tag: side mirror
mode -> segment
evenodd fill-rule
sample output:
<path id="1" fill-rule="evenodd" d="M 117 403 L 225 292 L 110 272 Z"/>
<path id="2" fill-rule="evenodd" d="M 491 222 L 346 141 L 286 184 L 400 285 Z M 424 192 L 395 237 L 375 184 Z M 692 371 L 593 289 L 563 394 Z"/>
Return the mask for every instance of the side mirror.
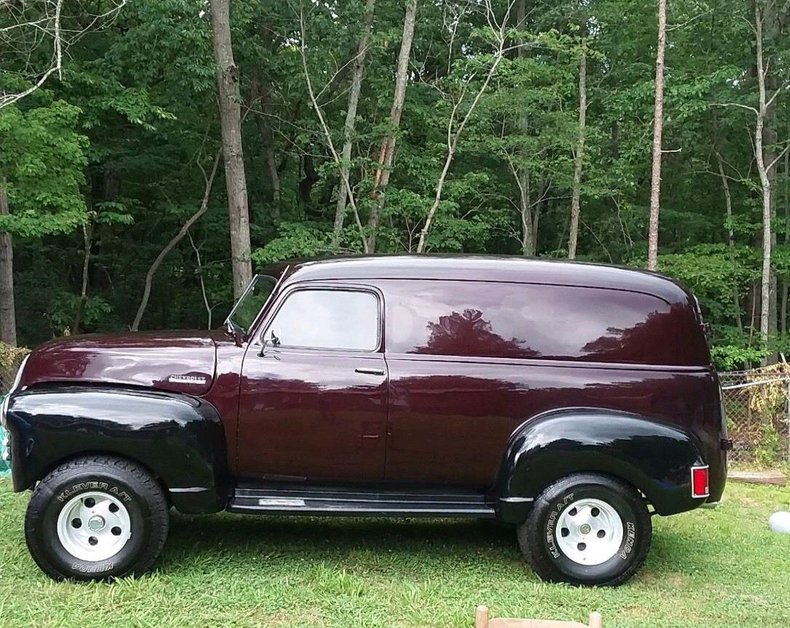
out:
<path id="1" fill-rule="evenodd" d="M 280 345 L 279 335 L 276 329 L 270 328 L 263 337 L 262 341 L 262 345 L 258 356 L 263 356 L 268 345 L 275 347 Z"/>

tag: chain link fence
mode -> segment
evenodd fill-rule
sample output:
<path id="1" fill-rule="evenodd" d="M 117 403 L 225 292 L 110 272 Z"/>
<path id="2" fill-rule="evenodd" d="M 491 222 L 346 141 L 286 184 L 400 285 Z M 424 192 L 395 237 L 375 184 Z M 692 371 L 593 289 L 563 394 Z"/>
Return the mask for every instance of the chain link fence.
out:
<path id="1" fill-rule="evenodd" d="M 729 436 L 733 442 L 733 448 L 729 455 L 730 466 L 742 469 L 774 468 L 790 464 L 790 366 L 786 362 L 766 367 L 740 372 L 723 372 L 719 374 L 722 386 L 725 411 L 727 418 Z"/>

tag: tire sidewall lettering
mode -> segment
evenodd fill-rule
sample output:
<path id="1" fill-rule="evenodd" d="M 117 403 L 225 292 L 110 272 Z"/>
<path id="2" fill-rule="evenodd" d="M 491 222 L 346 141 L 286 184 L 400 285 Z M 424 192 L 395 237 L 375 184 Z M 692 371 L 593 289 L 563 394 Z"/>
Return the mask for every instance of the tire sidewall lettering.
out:
<path id="1" fill-rule="evenodd" d="M 636 539 L 636 524 L 632 521 L 629 520 L 625 522 L 624 539 L 622 547 L 617 555 L 623 560 L 627 560 L 635 545 Z"/>
<path id="2" fill-rule="evenodd" d="M 566 506 L 574 501 L 574 493 L 571 492 L 557 502 L 551 509 L 547 518 L 547 522 L 545 532 L 546 541 L 548 550 L 554 559 L 559 559 L 562 555 L 557 545 L 555 536 L 556 524 L 557 519 Z"/>
<path id="3" fill-rule="evenodd" d="M 132 503 L 132 496 L 123 488 L 117 485 L 102 481 L 91 480 L 91 481 L 78 482 L 60 492 L 55 498 L 59 503 L 63 504 L 69 499 L 81 493 L 95 490 L 104 492 L 113 496 L 126 503 Z"/>
<path id="4" fill-rule="evenodd" d="M 84 562 L 72 562 L 69 567 L 74 571 L 86 574 L 100 574 L 108 572 L 115 568 L 115 563 L 112 561 L 103 561 L 95 564 Z"/>

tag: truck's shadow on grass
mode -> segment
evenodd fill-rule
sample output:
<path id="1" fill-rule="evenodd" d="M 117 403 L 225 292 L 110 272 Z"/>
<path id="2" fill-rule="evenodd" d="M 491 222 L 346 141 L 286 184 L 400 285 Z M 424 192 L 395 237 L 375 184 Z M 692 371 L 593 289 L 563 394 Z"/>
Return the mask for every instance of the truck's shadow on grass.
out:
<path id="1" fill-rule="evenodd" d="M 227 514 L 195 517 L 173 514 L 170 533 L 159 567 L 165 572 L 173 573 L 188 568 L 188 563 L 223 562 L 228 568 L 247 569 L 252 565 L 261 566 L 261 561 L 278 562 L 285 566 L 297 560 L 302 568 L 314 562 L 316 566 L 326 562 L 349 566 L 360 560 L 367 564 L 407 562 L 441 564 L 448 562 L 459 568 L 484 561 L 490 568 L 534 577 L 524 560 L 517 545 L 515 529 L 489 521 L 425 519 L 254 517 Z M 665 529 L 654 536 L 645 571 L 655 577 L 683 561 L 684 570 L 705 569 L 705 561 L 688 555 L 684 547 L 691 540 Z"/>
<path id="2" fill-rule="evenodd" d="M 521 560 L 513 528 L 502 526 L 490 521 L 468 521 L 433 519 L 388 519 L 277 517 L 249 517 L 241 515 L 224 515 L 192 517 L 176 514 L 171 517 L 170 533 L 161 564 L 170 567 L 196 553 L 250 555 L 298 555 L 301 559 L 312 558 L 319 560 L 339 557 L 356 552 L 412 554 L 424 556 L 428 553 L 440 557 L 484 554 L 517 561 Z"/>

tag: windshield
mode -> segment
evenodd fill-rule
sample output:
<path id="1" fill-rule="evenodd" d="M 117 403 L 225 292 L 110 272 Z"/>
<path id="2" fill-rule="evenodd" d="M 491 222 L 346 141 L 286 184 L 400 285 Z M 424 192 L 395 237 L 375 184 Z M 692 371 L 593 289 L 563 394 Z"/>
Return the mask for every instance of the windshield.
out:
<path id="1" fill-rule="evenodd" d="M 226 320 L 226 325 L 246 335 L 276 286 L 277 280 L 273 277 L 266 275 L 256 275 L 251 282 L 234 307 Z"/>

